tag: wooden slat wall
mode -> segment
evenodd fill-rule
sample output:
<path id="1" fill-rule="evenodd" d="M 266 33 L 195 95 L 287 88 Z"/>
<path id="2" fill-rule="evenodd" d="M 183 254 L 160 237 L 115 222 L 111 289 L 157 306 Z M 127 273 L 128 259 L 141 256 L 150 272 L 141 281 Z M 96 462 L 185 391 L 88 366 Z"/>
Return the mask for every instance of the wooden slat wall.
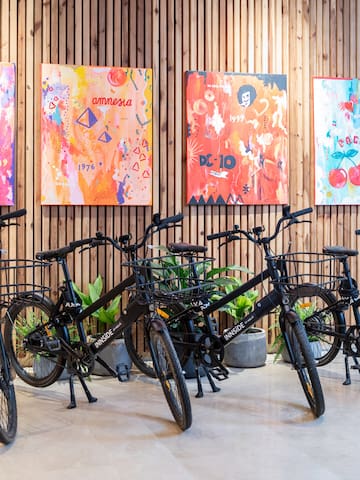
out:
<path id="1" fill-rule="evenodd" d="M 185 150 L 185 130 L 184 73 L 187 69 L 273 73 L 285 73 L 288 78 L 290 197 L 291 209 L 313 206 L 314 194 L 311 118 L 311 76 L 360 77 L 360 3 L 355 0 L 44 0 L 0 0 L 0 61 L 16 62 L 17 73 L 16 208 L 27 207 L 28 214 L 19 227 L 2 233 L 2 243 L 11 256 L 33 258 L 35 251 L 61 246 L 72 240 L 92 235 L 99 229 L 111 235 L 130 232 L 139 236 L 155 211 L 167 216 L 182 211 L 186 217 L 182 228 L 168 233 L 168 239 L 204 243 L 209 232 L 232 227 L 236 223 L 246 228 L 262 223 L 271 230 L 281 212 L 281 207 L 269 206 L 185 206 L 184 200 L 186 155 Z M 45 63 L 109 65 L 153 68 L 154 195 L 152 207 L 41 207 L 40 202 L 40 65 Z M 360 247 L 353 232 L 360 224 L 360 211 L 358 206 L 314 207 L 313 225 L 303 224 L 277 240 L 274 248 L 280 251 L 291 240 L 296 247 L 320 250 L 324 244 L 343 244 L 356 248 Z M 93 251 L 71 259 L 71 268 L 75 281 L 84 286 L 101 272 L 109 287 L 123 275 L 120 254 L 104 248 L 98 255 Z M 208 246 L 220 265 L 236 262 L 257 271 L 261 266 L 261 257 L 253 246 L 243 243 L 218 252 L 216 243 Z M 48 280 L 54 288 L 60 279 L 53 271 Z M 354 276 L 360 274 L 357 262 L 353 262 Z M 164 244 L 167 239 L 164 233 L 160 241 Z M 264 318 L 263 325 L 267 327 L 269 320 Z"/>

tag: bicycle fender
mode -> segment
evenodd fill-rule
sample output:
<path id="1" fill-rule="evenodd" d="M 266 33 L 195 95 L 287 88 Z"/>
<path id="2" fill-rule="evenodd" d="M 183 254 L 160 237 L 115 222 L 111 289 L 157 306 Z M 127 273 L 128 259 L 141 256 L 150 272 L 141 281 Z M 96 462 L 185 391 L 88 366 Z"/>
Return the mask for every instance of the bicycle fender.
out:
<path id="1" fill-rule="evenodd" d="M 161 317 L 158 315 L 151 319 L 151 324 L 154 329 L 158 332 L 160 332 L 167 328 L 165 323 Z"/>
<path id="2" fill-rule="evenodd" d="M 290 311 L 285 314 L 286 319 L 292 324 L 295 324 L 298 320 L 299 322 L 299 317 L 295 311 L 291 309 Z"/>

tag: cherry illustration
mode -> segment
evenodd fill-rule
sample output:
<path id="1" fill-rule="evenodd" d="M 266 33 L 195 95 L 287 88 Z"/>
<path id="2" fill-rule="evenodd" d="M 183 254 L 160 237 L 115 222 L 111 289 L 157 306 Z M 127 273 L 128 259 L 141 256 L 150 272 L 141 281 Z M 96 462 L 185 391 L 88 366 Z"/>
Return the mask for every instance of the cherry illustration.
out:
<path id="1" fill-rule="evenodd" d="M 354 166 L 350 167 L 348 172 L 350 181 L 353 185 L 360 186 L 360 165 L 356 165 L 358 166 Z"/>
<path id="2" fill-rule="evenodd" d="M 334 187 L 335 188 L 340 188 L 344 187 L 347 181 L 347 173 L 345 169 L 341 168 L 338 168 L 330 170 L 328 177 L 330 185 Z"/>

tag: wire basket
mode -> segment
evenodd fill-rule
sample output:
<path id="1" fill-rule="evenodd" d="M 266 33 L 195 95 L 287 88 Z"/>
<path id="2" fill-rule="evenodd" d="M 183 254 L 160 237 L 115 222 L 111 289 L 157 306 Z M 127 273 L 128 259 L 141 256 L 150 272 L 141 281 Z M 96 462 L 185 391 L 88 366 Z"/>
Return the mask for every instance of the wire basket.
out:
<path id="1" fill-rule="evenodd" d="M 43 285 L 42 281 L 44 274 L 44 269 L 50 266 L 49 263 L 36 260 L 20 259 L 0 259 L 0 306 L 8 306 L 16 297 L 28 295 L 36 293 L 39 294 L 44 294 L 50 290 L 50 288 Z"/>
<path id="2" fill-rule="evenodd" d="M 207 269 L 214 259 L 212 258 L 198 255 L 190 262 L 186 255 L 178 254 L 174 255 L 166 255 L 138 260 L 134 262 L 128 262 L 123 265 L 132 267 L 136 280 L 136 286 L 129 287 L 128 290 L 136 294 L 138 302 L 146 304 L 153 303 L 170 304 L 175 301 L 189 304 L 205 300 L 214 288 L 214 282 L 206 278 L 206 273 Z"/>
<path id="3" fill-rule="evenodd" d="M 281 284 L 292 291 L 296 288 L 304 284 L 308 284 L 315 285 L 333 291 L 337 290 L 339 283 L 343 278 L 340 266 L 339 258 L 328 254 L 311 252 L 293 252 L 272 257 L 276 259 L 278 268 L 281 273 L 281 276 L 278 281 L 273 281 L 273 283 Z"/>

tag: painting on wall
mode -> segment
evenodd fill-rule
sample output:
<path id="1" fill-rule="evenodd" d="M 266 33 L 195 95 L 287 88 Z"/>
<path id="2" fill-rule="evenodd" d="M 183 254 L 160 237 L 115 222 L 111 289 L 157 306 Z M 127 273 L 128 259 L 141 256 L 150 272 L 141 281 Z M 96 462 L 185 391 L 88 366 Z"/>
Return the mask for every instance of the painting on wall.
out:
<path id="1" fill-rule="evenodd" d="M 314 140 L 315 176 L 315 204 L 320 205 L 343 205 L 360 204 L 360 107 L 359 103 L 360 89 L 359 79 L 322 78 L 313 77 L 313 118 Z"/>
<path id="2" fill-rule="evenodd" d="M 152 73 L 151 69 L 43 64 L 41 69 L 42 91 L 41 120 L 41 153 L 42 173 L 41 204 L 48 205 L 152 205 Z"/>
<path id="3" fill-rule="evenodd" d="M 288 202 L 288 154 L 287 103 L 287 80 L 285 75 L 227 73 L 196 71 L 187 71 L 186 76 L 187 159 L 187 203 L 191 205 L 220 204 L 237 205 L 284 204 Z"/>
<path id="4" fill-rule="evenodd" d="M 5 206 L 9 206 L 14 205 L 15 201 L 14 183 L 15 169 L 15 63 L 10 63 L 0 62 L 0 129 L 1 133 L 0 140 L 0 205 Z"/>

